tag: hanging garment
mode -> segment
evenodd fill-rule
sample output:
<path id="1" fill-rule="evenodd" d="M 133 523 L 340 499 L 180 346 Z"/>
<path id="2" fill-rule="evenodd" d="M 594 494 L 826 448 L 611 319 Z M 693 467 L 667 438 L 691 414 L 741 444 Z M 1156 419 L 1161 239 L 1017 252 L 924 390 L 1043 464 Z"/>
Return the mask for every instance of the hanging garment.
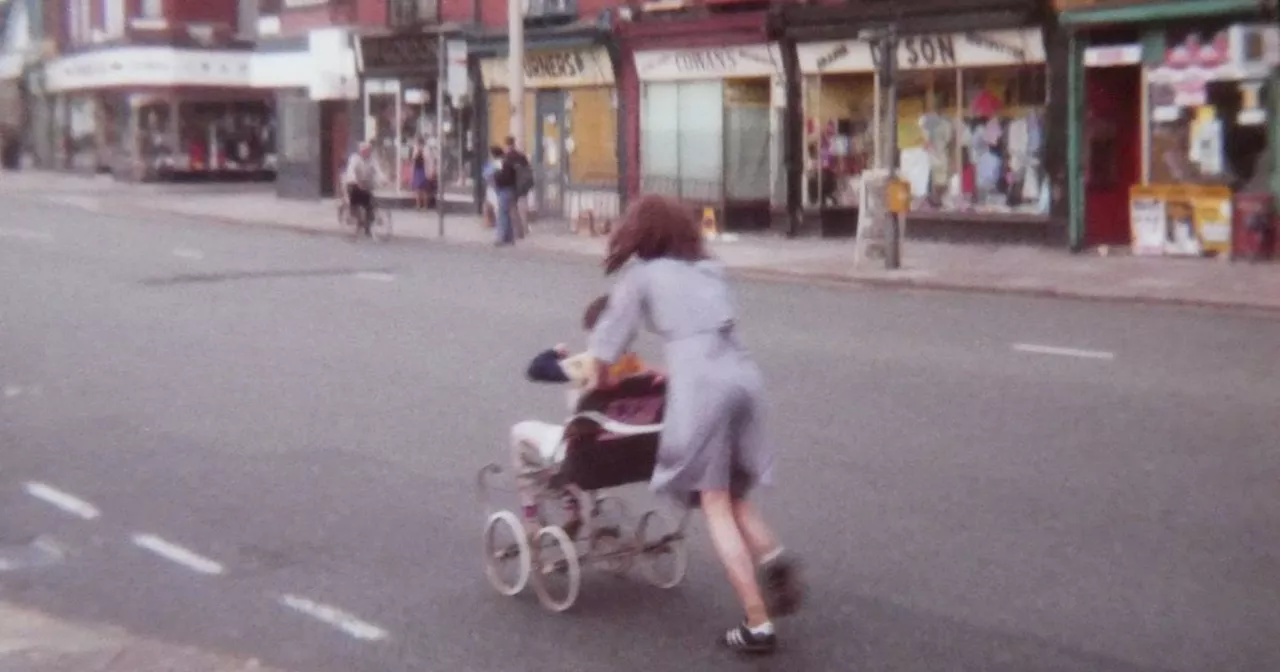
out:
<path id="1" fill-rule="evenodd" d="M 1003 170 L 1003 160 L 994 152 L 985 152 L 978 160 L 976 166 L 976 185 L 978 193 L 986 193 L 994 191 L 998 188 Z"/>
<path id="2" fill-rule="evenodd" d="M 910 183 L 912 196 L 916 198 L 922 198 L 928 195 L 929 191 L 931 175 L 931 161 L 928 151 L 922 148 L 902 149 L 900 160 L 900 171 L 904 179 Z"/>
<path id="3" fill-rule="evenodd" d="M 1029 135 L 1028 122 L 1026 118 L 1013 120 L 1009 125 L 1006 143 L 1006 148 L 1009 159 L 1010 171 L 1020 172 L 1028 166 L 1029 150 Z"/>
<path id="4" fill-rule="evenodd" d="M 969 128 L 969 142 L 967 143 L 971 154 L 971 160 L 976 163 L 978 159 L 989 151 L 990 144 L 986 140 L 983 130 L 985 124 L 975 124 Z"/>
<path id="5" fill-rule="evenodd" d="M 1027 127 L 1027 148 L 1030 155 L 1034 156 L 1038 156 L 1043 147 L 1043 125 L 1038 113 L 1033 112 L 1026 117 Z"/>
<path id="6" fill-rule="evenodd" d="M 1038 169 L 1030 166 L 1026 171 L 1022 187 L 1022 200 L 1027 203 L 1040 201 L 1040 188 L 1041 182 Z"/>
<path id="7" fill-rule="evenodd" d="M 999 119 L 993 119 L 987 122 L 983 130 L 983 135 L 985 143 L 992 147 L 998 145 L 1003 134 L 1002 124 Z"/>
<path id="8" fill-rule="evenodd" d="M 1221 121 L 1215 118 L 1203 118 L 1193 123 L 1190 131 L 1189 156 L 1192 163 L 1198 164 L 1202 175 L 1219 175 L 1223 172 L 1224 154 L 1223 131 Z"/>

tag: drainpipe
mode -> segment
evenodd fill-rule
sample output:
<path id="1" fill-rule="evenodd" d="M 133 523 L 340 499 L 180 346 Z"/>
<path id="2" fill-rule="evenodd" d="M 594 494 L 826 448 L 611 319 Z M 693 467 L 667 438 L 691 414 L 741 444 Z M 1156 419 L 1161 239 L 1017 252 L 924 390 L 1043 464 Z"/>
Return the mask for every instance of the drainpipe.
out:
<path id="1" fill-rule="evenodd" d="M 796 38 L 783 36 L 781 41 L 782 53 L 782 72 L 787 81 L 783 85 L 788 109 L 782 119 L 782 164 L 785 168 L 786 176 L 787 238 L 794 238 L 800 234 L 800 226 L 804 219 L 804 108 L 801 99 L 800 60 L 796 53 Z"/>

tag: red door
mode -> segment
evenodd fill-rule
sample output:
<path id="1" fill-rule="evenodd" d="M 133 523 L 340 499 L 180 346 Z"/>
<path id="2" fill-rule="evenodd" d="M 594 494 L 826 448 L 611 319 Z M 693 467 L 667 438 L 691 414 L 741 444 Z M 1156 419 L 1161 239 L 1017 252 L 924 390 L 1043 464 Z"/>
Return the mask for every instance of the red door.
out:
<path id="1" fill-rule="evenodd" d="M 345 163 L 353 148 L 348 146 L 350 139 L 350 117 L 348 109 L 344 101 L 338 103 L 328 102 L 323 104 L 328 108 L 329 114 L 323 116 L 327 117 L 328 123 L 327 133 L 332 142 L 329 148 L 329 164 L 332 168 L 330 174 L 329 184 L 323 186 L 328 191 L 335 190 Z"/>
<path id="2" fill-rule="evenodd" d="M 1085 240 L 1088 245 L 1126 245 L 1131 242 L 1128 189 L 1141 181 L 1140 135 L 1141 131 L 1141 73 L 1138 67 L 1091 68 L 1085 72 L 1086 97 L 1083 152 L 1085 175 Z"/>

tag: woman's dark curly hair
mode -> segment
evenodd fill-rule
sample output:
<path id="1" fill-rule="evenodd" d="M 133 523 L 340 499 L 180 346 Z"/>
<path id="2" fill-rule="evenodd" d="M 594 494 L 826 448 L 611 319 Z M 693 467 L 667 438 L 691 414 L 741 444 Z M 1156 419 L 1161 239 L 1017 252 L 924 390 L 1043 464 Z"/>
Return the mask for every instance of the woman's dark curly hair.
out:
<path id="1" fill-rule="evenodd" d="M 652 194 L 642 196 L 629 206 L 610 239 L 605 262 L 606 275 L 619 271 L 633 256 L 645 260 L 668 258 L 686 261 L 699 261 L 708 257 L 700 228 L 691 208 L 671 198 Z"/>

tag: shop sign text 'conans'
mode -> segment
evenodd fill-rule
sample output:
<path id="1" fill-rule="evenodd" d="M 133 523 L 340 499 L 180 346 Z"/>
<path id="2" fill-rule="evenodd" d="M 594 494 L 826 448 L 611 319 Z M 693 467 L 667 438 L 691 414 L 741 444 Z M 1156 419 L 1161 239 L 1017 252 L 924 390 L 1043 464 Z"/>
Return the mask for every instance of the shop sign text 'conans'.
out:
<path id="1" fill-rule="evenodd" d="M 692 79 L 711 79 L 745 77 L 771 77 L 780 71 L 780 60 L 774 49 L 766 45 L 681 50 L 669 51 L 638 52 L 635 56 L 637 68 L 641 79 L 648 80 Z"/>

